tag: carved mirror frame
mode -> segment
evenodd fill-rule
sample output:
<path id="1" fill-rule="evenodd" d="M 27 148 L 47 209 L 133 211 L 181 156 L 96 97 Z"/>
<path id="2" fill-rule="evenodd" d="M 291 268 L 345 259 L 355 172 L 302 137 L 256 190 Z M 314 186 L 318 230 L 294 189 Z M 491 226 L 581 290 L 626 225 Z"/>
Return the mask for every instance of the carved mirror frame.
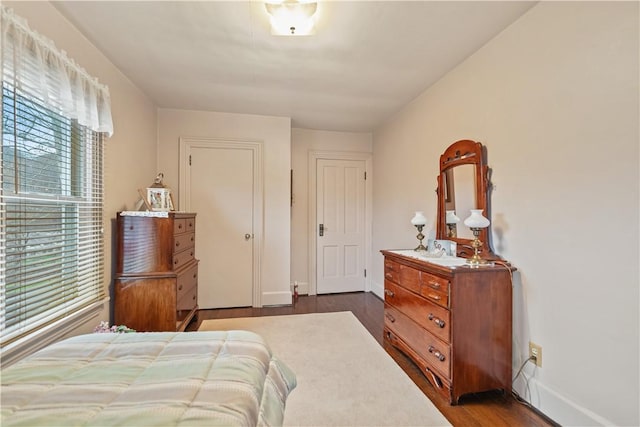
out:
<path id="1" fill-rule="evenodd" d="M 457 256 L 468 258 L 472 256 L 474 252 L 472 245 L 473 239 L 451 237 L 446 223 L 446 214 L 448 201 L 455 195 L 455 183 L 453 179 L 453 169 L 458 166 L 467 165 L 474 165 L 475 188 L 471 190 L 475 195 L 475 208 L 483 210 L 483 215 L 491 221 L 491 216 L 489 202 L 489 194 L 491 190 L 490 176 L 490 169 L 486 164 L 486 148 L 479 142 L 471 140 L 459 140 L 450 145 L 440 157 L 437 194 L 438 200 L 438 207 L 436 237 L 438 239 L 451 240 L 457 242 Z M 486 260 L 501 259 L 492 252 L 490 239 L 490 226 L 480 230 L 479 238 L 482 243 L 480 256 Z M 470 212 L 460 212 L 456 210 L 456 214 L 460 219 L 456 227 L 466 227 L 462 222 L 469 216 Z"/>

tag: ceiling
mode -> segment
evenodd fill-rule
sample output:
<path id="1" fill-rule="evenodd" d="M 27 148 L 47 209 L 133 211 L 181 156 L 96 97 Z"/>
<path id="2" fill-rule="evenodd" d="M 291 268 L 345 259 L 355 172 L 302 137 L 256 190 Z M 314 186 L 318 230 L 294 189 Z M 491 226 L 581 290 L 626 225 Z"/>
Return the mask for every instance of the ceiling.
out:
<path id="1" fill-rule="evenodd" d="M 264 3 L 253 1 L 177 1 L 62 1 L 53 4 L 137 86 L 160 107 L 292 117 L 292 127 L 329 130 L 371 132 L 533 6 L 536 2 L 500 1 L 329 1 L 319 3 L 316 33 L 311 36 L 285 37 L 271 35 Z"/>

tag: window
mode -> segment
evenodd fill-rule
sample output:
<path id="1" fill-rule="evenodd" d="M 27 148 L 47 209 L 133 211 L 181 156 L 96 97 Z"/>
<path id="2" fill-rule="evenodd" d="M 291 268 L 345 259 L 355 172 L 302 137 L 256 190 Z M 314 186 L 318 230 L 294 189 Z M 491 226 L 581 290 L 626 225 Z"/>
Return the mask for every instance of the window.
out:
<path id="1" fill-rule="evenodd" d="M 105 297 L 104 282 L 103 215 L 103 138 L 113 135 L 109 90 L 55 46 L 53 42 L 30 28 L 26 20 L 0 4 L 2 34 L 0 38 L 1 79 L 0 216 L 0 344 L 2 363 L 10 363 L 63 336 L 100 311 Z"/>
<path id="2" fill-rule="evenodd" d="M 2 149 L 1 153 L 2 181 L 0 236 L 1 245 L 0 272 L 3 289 L 0 303 L 3 346 L 104 298 L 103 279 L 103 235 L 102 231 L 103 187 L 103 135 L 49 109 L 38 100 L 4 82 L 2 86 Z"/>

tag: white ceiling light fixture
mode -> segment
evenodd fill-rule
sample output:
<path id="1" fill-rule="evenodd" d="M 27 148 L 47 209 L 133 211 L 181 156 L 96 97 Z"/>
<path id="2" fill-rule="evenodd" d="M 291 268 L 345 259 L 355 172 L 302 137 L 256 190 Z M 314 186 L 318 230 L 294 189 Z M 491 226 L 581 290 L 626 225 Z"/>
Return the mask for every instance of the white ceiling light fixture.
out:
<path id="1" fill-rule="evenodd" d="M 270 18 L 272 35 L 302 36 L 305 35 L 310 35 L 314 33 L 315 21 L 318 3 L 314 1 L 296 0 L 285 0 L 278 2 L 266 2 L 265 6 Z"/>

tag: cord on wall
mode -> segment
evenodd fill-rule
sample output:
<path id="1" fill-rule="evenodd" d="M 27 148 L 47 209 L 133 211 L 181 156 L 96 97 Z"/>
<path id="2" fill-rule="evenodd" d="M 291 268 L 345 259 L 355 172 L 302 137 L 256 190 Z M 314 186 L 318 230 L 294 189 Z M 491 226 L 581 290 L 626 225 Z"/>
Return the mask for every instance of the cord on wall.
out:
<path id="1" fill-rule="evenodd" d="M 535 356 L 530 356 L 523 362 L 519 369 L 517 373 L 514 377 L 512 381 L 512 394 L 514 398 L 517 402 L 522 404 L 530 408 L 533 407 L 531 403 L 521 396 L 513 389 L 513 385 L 522 372 L 527 362 L 532 361 L 535 363 Z M 529 396 L 531 396 L 531 393 L 529 389 L 529 380 L 527 377 L 526 382 L 526 388 L 528 392 Z"/>

